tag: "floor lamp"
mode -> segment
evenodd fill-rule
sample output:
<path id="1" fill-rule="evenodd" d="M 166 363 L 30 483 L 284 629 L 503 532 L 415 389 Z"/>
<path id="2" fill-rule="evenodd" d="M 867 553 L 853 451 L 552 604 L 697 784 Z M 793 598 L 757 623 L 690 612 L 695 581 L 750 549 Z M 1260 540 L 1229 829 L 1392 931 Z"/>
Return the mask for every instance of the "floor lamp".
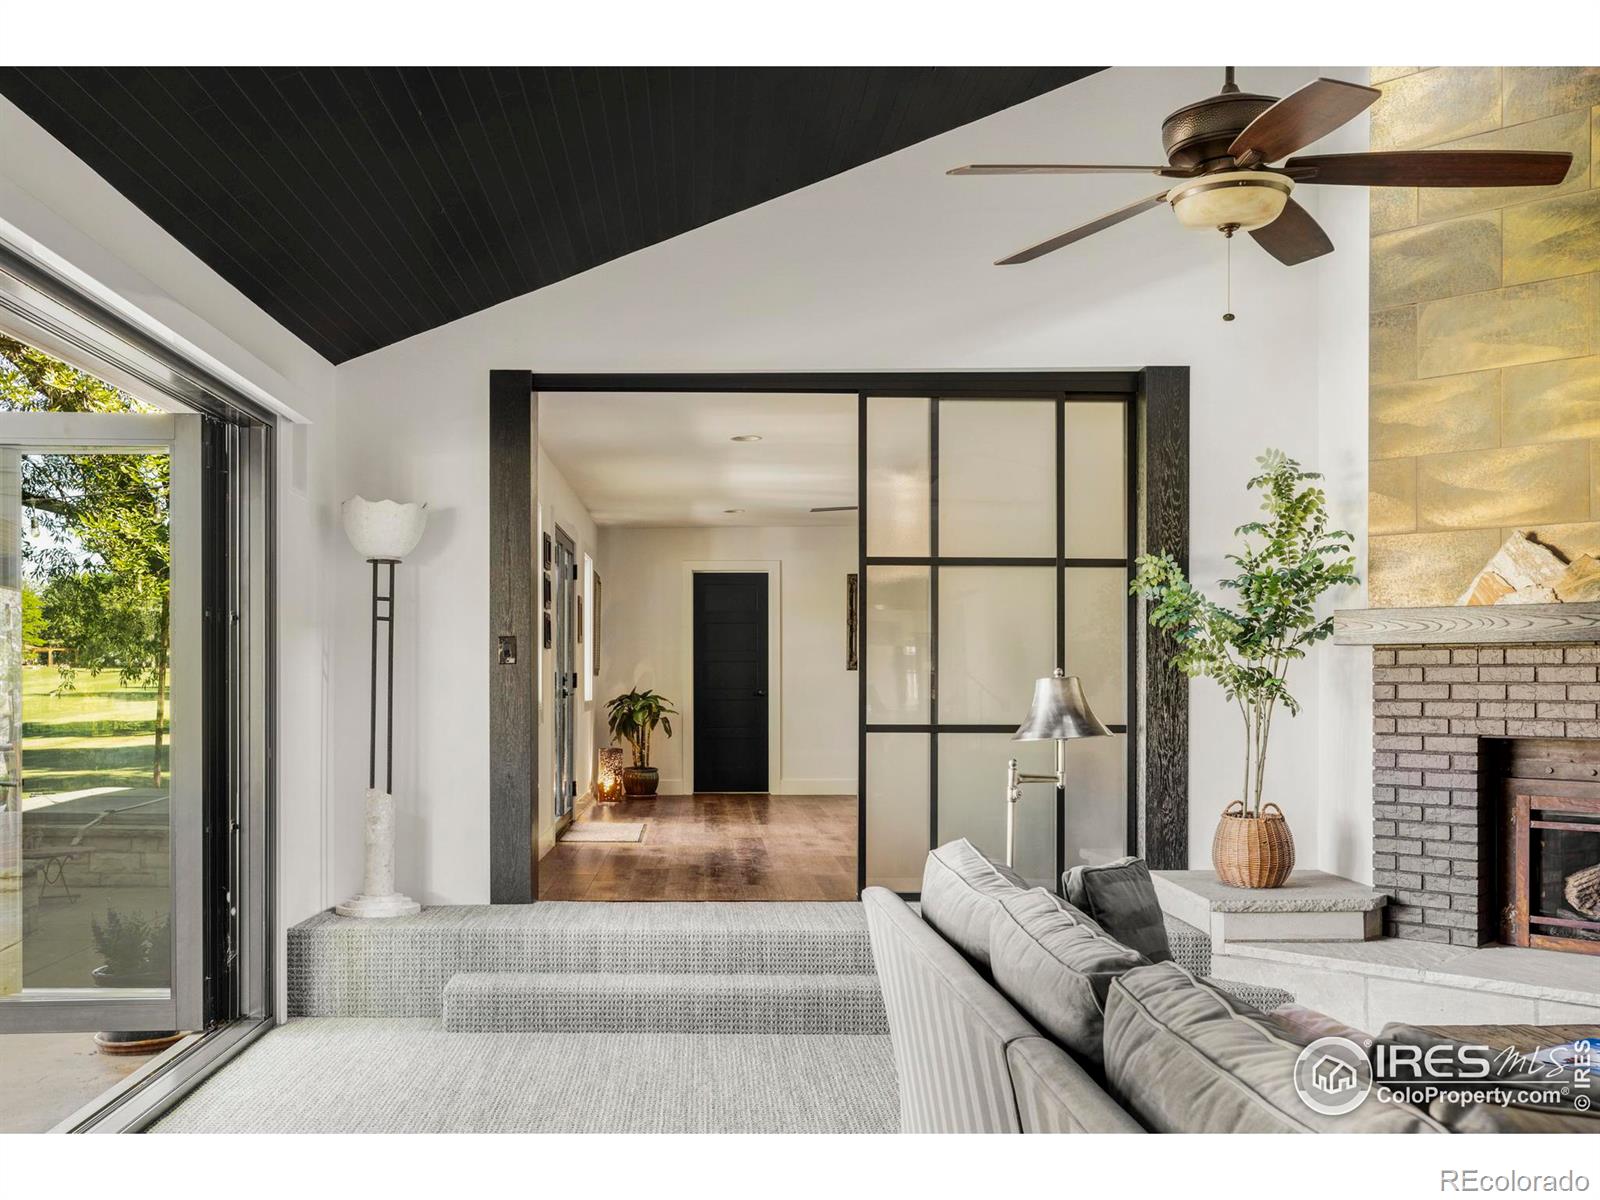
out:
<path id="1" fill-rule="evenodd" d="M 392 789 L 394 686 L 395 569 L 401 560 L 415 548 L 424 530 L 427 505 L 386 500 L 370 501 L 358 496 L 343 503 L 343 526 L 352 545 L 372 565 L 370 714 L 369 723 L 369 781 L 365 797 L 364 868 L 362 893 L 336 906 L 337 913 L 347 917 L 376 918 L 410 915 L 420 912 L 419 903 L 394 891 L 395 813 Z M 386 626 L 385 788 L 377 788 L 379 625 Z"/>
<path id="2" fill-rule="evenodd" d="M 1085 737 L 1108 736 L 1110 732 L 1093 713 L 1084 697 L 1078 677 L 1065 675 L 1058 667 L 1051 677 L 1037 678 L 1030 712 L 1011 740 L 1016 741 L 1056 741 L 1056 768 L 1053 774 L 1021 773 L 1016 758 L 1009 759 L 1007 770 L 1006 866 L 1014 866 L 1015 807 L 1022 797 L 1022 786 L 1029 783 L 1052 783 L 1058 790 L 1065 787 L 1065 745 L 1067 740 Z"/>

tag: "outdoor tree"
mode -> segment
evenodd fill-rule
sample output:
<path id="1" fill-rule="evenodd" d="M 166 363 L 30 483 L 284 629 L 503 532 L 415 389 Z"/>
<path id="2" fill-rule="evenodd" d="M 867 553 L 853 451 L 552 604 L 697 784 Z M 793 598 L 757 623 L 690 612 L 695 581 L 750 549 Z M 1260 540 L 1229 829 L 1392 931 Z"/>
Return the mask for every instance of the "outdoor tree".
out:
<path id="1" fill-rule="evenodd" d="M 71 652 L 62 670 L 62 689 L 72 690 L 75 670 L 117 670 L 125 685 L 140 684 L 154 689 L 156 709 L 151 777 L 154 787 L 162 786 L 170 643 L 169 457 L 157 454 L 45 454 L 24 456 L 21 466 L 22 506 L 36 533 L 24 541 L 24 557 L 31 575 L 44 581 L 41 610 L 50 635 Z M 15 411 L 122 412 L 146 408 L 116 388 L 17 341 L 0 335 L 0 409 Z"/>

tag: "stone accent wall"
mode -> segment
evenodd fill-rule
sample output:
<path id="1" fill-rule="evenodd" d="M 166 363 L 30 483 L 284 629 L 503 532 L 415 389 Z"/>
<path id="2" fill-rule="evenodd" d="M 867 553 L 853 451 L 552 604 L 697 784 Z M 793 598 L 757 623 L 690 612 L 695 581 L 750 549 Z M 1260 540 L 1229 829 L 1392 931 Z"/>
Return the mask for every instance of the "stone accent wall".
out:
<path id="1" fill-rule="evenodd" d="M 1504 189 L 1371 189 L 1369 596 L 1373 607 L 1452 604 L 1513 528 L 1527 528 L 1567 556 L 1600 552 L 1600 67 L 1388 67 L 1372 69 L 1372 81 L 1384 94 L 1371 110 L 1372 149 L 1492 148 L 1570 151 L 1574 161 L 1564 182 L 1553 187 Z"/>
<path id="2" fill-rule="evenodd" d="M 1600 645 L 1579 646 L 1435 647 L 1378 648 L 1374 652 L 1374 884 L 1393 891 L 1395 899 L 1386 909 L 1386 935 L 1417 940 L 1475 946 L 1496 938 L 1492 898 L 1492 871 L 1480 859 L 1490 813 L 1481 808 L 1479 790 L 1479 739 L 1486 737 L 1600 737 Z"/>

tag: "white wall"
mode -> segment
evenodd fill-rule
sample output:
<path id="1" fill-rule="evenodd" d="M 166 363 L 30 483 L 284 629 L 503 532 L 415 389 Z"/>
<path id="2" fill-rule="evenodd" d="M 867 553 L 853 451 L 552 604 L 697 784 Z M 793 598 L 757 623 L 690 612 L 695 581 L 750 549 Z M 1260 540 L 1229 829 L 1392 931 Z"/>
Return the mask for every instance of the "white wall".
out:
<path id="1" fill-rule="evenodd" d="M 538 458 L 538 483 L 540 532 L 553 532 L 557 525 L 574 540 L 580 592 L 584 597 L 584 642 L 578 649 L 579 686 L 574 701 L 574 773 L 580 798 L 592 787 L 595 759 L 595 679 L 585 668 L 591 643 L 592 598 L 584 572 L 584 555 L 589 555 L 604 582 L 607 572 L 601 562 L 598 534 L 592 516 L 541 446 Z M 538 637 L 539 664 L 536 676 L 539 681 L 539 759 L 541 774 L 539 841 L 541 856 L 555 846 L 553 809 L 555 759 L 553 751 L 554 708 L 553 703 L 554 650 L 544 650 L 541 631 Z M 536 577 L 531 583 L 542 604 L 542 579 Z M 589 699 L 584 699 L 586 682 Z"/>
<path id="2" fill-rule="evenodd" d="M 685 563 L 779 563 L 780 681 L 769 681 L 769 693 L 780 710 L 780 746 L 768 747 L 777 759 L 780 794 L 855 794 L 857 758 L 857 675 L 845 669 L 846 575 L 858 569 L 856 531 L 853 526 L 652 529 L 608 527 L 601 530 L 605 609 L 599 698 L 603 700 L 635 687 L 655 689 L 675 701 L 690 719 L 677 724 L 677 737 L 652 741 L 652 757 L 661 774 L 662 792 L 683 794 L 693 790 L 684 753 L 693 728 L 688 706 L 692 687 L 692 643 L 686 638 Z M 602 745 L 605 738 L 603 707 L 596 707 Z"/>
<path id="3" fill-rule="evenodd" d="M 0 236 L 45 253 L 133 321 L 176 341 L 236 386 L 279 412 L 278 517 L 278 715 L 277 974 L 281 992 L 285 927 L 335 902 L 331 864 L 360 854 L 359 836 L 336 853 L 331 844 L 333 809 L 328 742 L 334 682 L 326 619 L 332 594 L 325 566 L 332 556 L 349 557 L 338 529 L 334 464 L 334 368 L 218 276 L 6 100 L 0 101 Z"/>
<path id="4" fill-rule="evenodd" d="M 993 268 L 993 259 L 1156 189 L 1139 177 L 946 178 L 947 167 L 973 160 L 1125 161 L 1156 153 L 1162 115 L 1217 88 L 1219 69 L 1114 69 L 840 176 L 341 366 L 341 455 L 352 478 L 419 480 L 456 518 L 435 562 L 415 573 L 423 610 L 458 614 L 426 659 L 418 722 L 451 753 L 420 750 L 407 778 L 429 825 L 444 820 L 452 829 L 419 863 L 402 863 L 402 882 L 429 901 L 475 901 L 487 897 L 486 759 L 487 385 L 490 368 L 525 367 L 540 371 L 1035 369 L 1187 364 L 1192 367 L 1192 565 L 1202 582 L 1222 576 L 1233 527 L 1254 514 L 1242 485 L 1261 449 L 1272 444 L 1317 464 L 1324 403 L 1339 434 L 1365 422 L 1364 391 L 1322 371 L 1319 322 L 1367 248 L 1347 233 L 1334 256 L 1286 269 L 1242 238 L 1234 256 L 1234 323 L 1223 323 L 1223 240 L 1183 230 L 1160 210 L 1025 267 Z M 1303 864 L 1320 862 L 1322 713 L 1348 699 L 1320 682 L 1321 654 L 1294 673 L 1306 712 L 1275 732 L 1273 791 L 1292 817 Z M 1237 718 L 1213 687 L 1192 689 L 1191 859 L 1207 862 L 1213 820 L 1236 790 Z M 1341 230 L 1367 205 L 1363 189 L 1306 189 L 1304 204 Z M 1320 72 L 1301 68 L 1244 71 L 1245 87 L 1283 94 Z M 353 647 L 339 658 L 340 679 L 360 679 L 365 657 Z M 359 571 L 346 563 L 336 579 L 342 597 L 360 594 Z"/>

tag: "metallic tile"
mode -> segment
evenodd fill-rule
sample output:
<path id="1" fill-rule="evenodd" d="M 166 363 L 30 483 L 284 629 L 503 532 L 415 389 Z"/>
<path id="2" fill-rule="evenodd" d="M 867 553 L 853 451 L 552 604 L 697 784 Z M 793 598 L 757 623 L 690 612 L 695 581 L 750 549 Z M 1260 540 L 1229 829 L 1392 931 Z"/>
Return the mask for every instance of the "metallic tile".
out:
<path id="1" fill-rule="evenodd" d="M 1374 187 L 1369 190 L 1369 222 L 1370 232 L 1375 235 L 1407 227 L 1417 223 L 1419 213 L 1417 188 L 1394 188 Z"/>
<path id="2" fill-rule="evenodd" d="M 1448 144 L 1447 148 L 1477 150 L 1494 149 L 1566 151 L 1573 155 L 1573 162 L 1562 184 L 1545 187 L 1492 188 L 1448 188 L 1418 189 L 1418 218 L 1422 221 L 1434 221 L 1581 190 L 1587 187 L 1591 160 L 1591 121 L 1587 111 L 1572 111 L 1547 118 L 1458 140 Z"/>
<path id="3" fill-rule="evenodd" d="M 1600 190 L 1588 190 L 1508 207 L 1503 214 L 1504 229 L 1505 283 L 1510 284 L 1600 270 Z"/>
<path id="4" fill-rule="evenodd" d="M 1382 96 L 1371 110 L 1371 145 L 1374 150 L 1430 147 L 1499 127 L 1501 123 L 1501 69 L 1496 67 L 1436 67 L 1382 83 Z"/>
<path id="5" fill-rule="evenodd" d="M 1600 102 L 1600 67 L 1507 67 L 1503 73 L 1504 105 L 1504 124 L 1510 125 L 1577 108 L 1588 108 Z"/>
<path id="6" fill-rule="evenodd" d="M 1503 443 L 1509 445 L 1579 438 L 1600 438 L 1600 357 L 1594 356 L 1505 368 L 1502 374 L 1502 413 Z"/>
<path id="7" fill-rule="evenodd" d="M 1417 375 L 1417 310 L 1414 305 L 1385 311 L 1372 312 L 1369 321 L 1369 380 L 1372 385 L 1416 379 Z"/>
<path id="8" fill-rule="evenodd" d="M 1499 413 L 1500 389 L 1499 371 L 1489 371 L 1373 386 L 1370 392 L 1369 429 L 1369 454 L 1374 460 L 1495 447 L 1500 444 Z"/>
<path id="9" fill-rule="evenodd" d="M 1372 237 L 1370 269 L 1371 306 L 1379 309 L 1489 290 L 1501 286 L 1501 214 L 1492 212 L 1439 223 L 1418 226 Z"/>
<path id="10" fill-rule="evenodd" d="M 1412 532 L 1416 526 L 1416 460 L 1411 458 L 1374 461 L 1369 468 L 1369 497 L 1368 530 L 1370 535 L 1377 535 Z"/>
<path id="11" fill-rule="evenodd" d="M 1571 277 L 1504 288 L 1474 295 L 1441 299 L 1421 305 L 1418 314 L 1418 375 L 1425 377 L 1552 359 L 1592 354 L 1595 340 L 1594 288 L 1587 277 Z"/>
<path id="12" fill-rule="evenodd" d="M 1556 442 L 1537 445 L 1429 456 L 1418 461 L 1418 523 L 1420 529 L 1459 529 L 1577 522 L 1591 516 L 1589 442 Z"/>
<path id="13" fill-rule="evenodd" d="M 1498 528 L 1455 532 L 1375 536 L 1369 540 L 1368 593 L 1372 607 L 1452 605 L 1502 543 Z"/>

